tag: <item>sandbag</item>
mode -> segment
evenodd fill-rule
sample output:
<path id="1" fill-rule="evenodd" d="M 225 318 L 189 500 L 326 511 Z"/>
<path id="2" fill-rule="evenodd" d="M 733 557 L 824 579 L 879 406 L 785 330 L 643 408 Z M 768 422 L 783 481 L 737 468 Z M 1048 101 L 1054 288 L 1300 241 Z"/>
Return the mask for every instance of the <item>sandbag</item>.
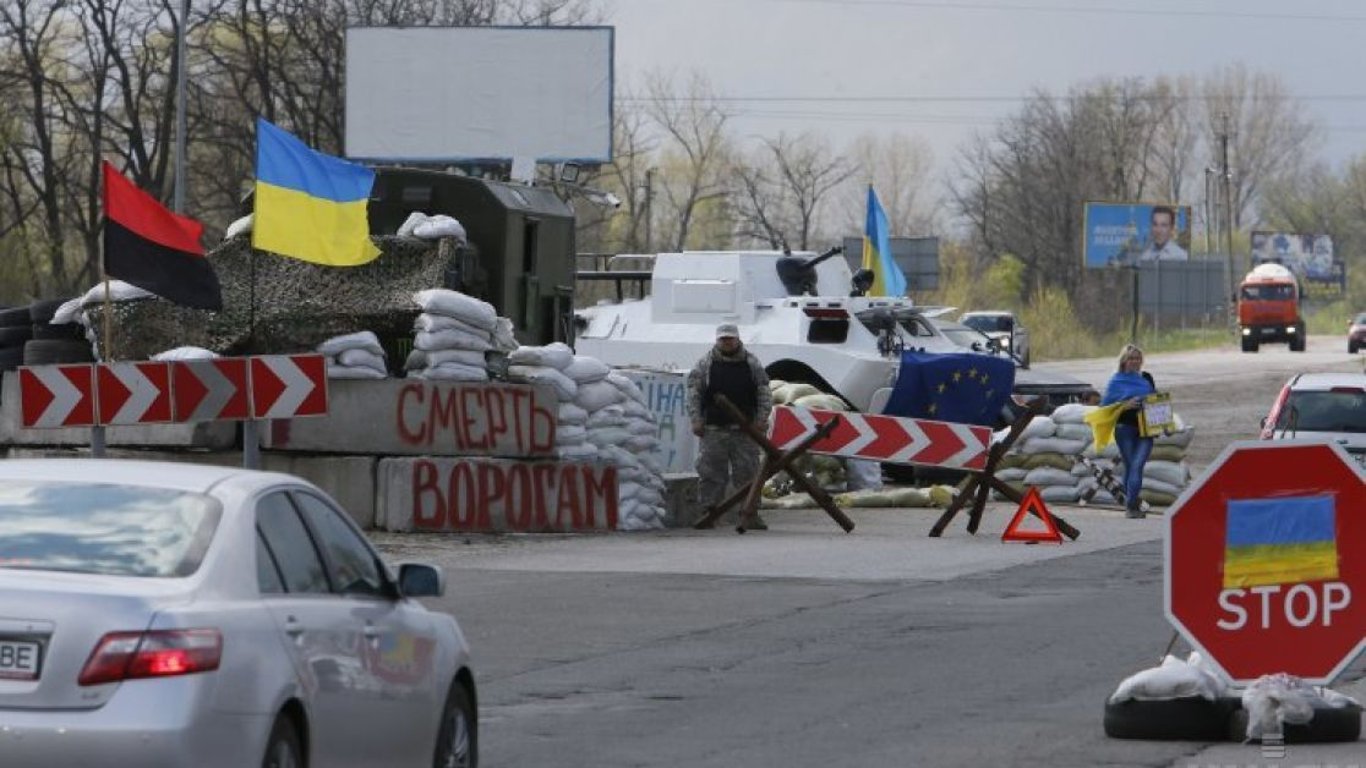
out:
<path id="1" fill-rule="evenodd" d="M 579 384 L 604 380 L 611 372 L 611 368 L 596 358 L 576 354 L 569 365 L 562 370 Z"/>
<path id="2" fill-rule="evenodd" d="M 652 452 L 658 447 L 659 443 L 657 439 L 654 435 L 648 435 L 632 434 L 628 432 L 628 436 L 625 440 L 623 444 L 627 449 L 636 452 Z"/>
<path id="3" fill-rule="evenodd" d="M 1148 502 L 1152 507 L 1168 507 L 1175 502 L 1178 495 L 1150 489 L 1145 487 L 1139 494 L 1141 500 Z"/>
<path id="4" fill-rule="evenodd" d="M 786 383 L 772 392 L 775 404 L 792 404 L 795 400 L 806 396 L 822 394 L 818 388 L 804 382 Z"/>
<path id="5" fill-rule="evenodd" d="M 409 372 L 409 377 L 430 380 L 458 381 L 467 382 L 482 382 L 490 380 L 486 368 L 466 365 L 452 362 L 429 367 L 419 370 Z"/>
<path id="6" fill-rule="evenodd" d="M 562 424 L 557 424 L 555 434 L 555 444 L 558 446 L 577 445 L 586 442 L 588 434 L 586 428 L 578 425 Z"/>
<path id="7" fill-rule="evenodd" d="M 439 314 L 457 318 L 477 328 L 491 332 L 497 325 L 497 313 L 491 304 L 459 292 L 447 289 L 427 289 L 414 294 L 413 299 L 426 313 Z"/>
<path id="8" fill-rule="evenodd" d="M 1059 485 L 1075 487 L 1076 479 L 1071 475 L 1070 471 L 1048 466 L 1036 468 L 1028 471 L 1024 478 L 1026 484 L 1042 487 Z"/>
<path id="9" fill-rule="evenodd" d="M 1016 445 L 1023 445 L 1034 437 L 1045 438 L 1054 435 L 1056 431 L 1056 424 L 1049 416 L 1037 416 L 1029 421 L 1019 434 Z"/>
<path id="10" fill-rule="evenodd" d="M 418 332 L 414 338 L 414 347 L 425 351 L 448 350 L 471 350 L 480 352 L 489 351 L 493 347 L 486 336 L 482 337 L 459 329 L 447 329 L 434 332 Z"/>
<path id="11" fill-rule="evenodd" d="M 414 349 L 410 353 L 405 364 L 405 369 L 414 370 L 449 363 L 457 363 L 478 368 L 484 368 L 486 364 L 485 352 L 481 351 L 458 349 L 425 350 L 419 349 Z"/>
<path id="12" fill-rule="evenodd" d="M 1045 502 L 1068 503 L 1075 503 L 1079 498 L 1080 492 L 1076 486 L 1058 485 L 1039 487 L 1039 495 Z"/>
<path id="13" fill-rule="evenodd" d="M 567 346 L 551 344 L 546 346 L 522 346 L 508 354 L 509 363 L 518 366 L 548 367 L 562 372 L 574 362 L 575 357 L 572 351 Z"/>
<path id="14" fill-rule="evenodd" d="M 339 365 L 329 360 L 326 365 L 326 375 L 328 379 L 345 380 L 361 380 L 365 379 L 374 380 L 387 378 L 387 373 L 370 367 L 354 367 Z"/>
<path id="15" fill-rule="evenodd" d="M 355 348 L 346 350 L 337 355 L 337 361 L 340 365 L 348 367 L 361 367 L 373 369 L 387 375 L 388 368 L 384 356 L 367 349 Z"/>
<path id="16" fill-rule="evenodd" d="M 642 435 L 655 436 L 658 432 L 658 425 L 650 421 L 638 419 L 629 419 L 628 417 L 625 427 L 633 435 Z"/>
<path id="17" fill-rule="evenodd" d="M 1001 458 L 998 464 L 998 468 L 1014 468 L 1026 466 L 1026 462 L 1034 457 L 1012 451 Z"/>
<path id="18" fill-rule="evenodd" d="M 466 241 L 466 231 L 459 221 L 447 215 L 437 214 L 415 223 L 411 230 L 412 236 L 420 239 L 433 240 L 445 238 L 453 238 L 462 242 Z"/>
<path id="19" fill-rule="evenodd" d="M 1170 655 L 1166 656 L 1160 666 L 1141 671 L 1123 680 L 1108 700 L 1113 703 L 1129 700 L 1169 700 L 1198 696 L 1211 701 L 1225 694 L 1227 686 L 1218 675 L 1207 667 L 1198 653 L 1192 653 L 1186 662 Z"/>
<path id="20" fill-rule="evenodd" d="M 1089 442 L 1093 440 L 1093 431 L 1089 424 L 1079 423 L 1059 422 L 1056 426 L 1055 436 L 1061 438 L 1072 440 L 1080 440 L 1084 442 Z"/>
<path id="21" fill-rule="evenodd" d="M 1173 496 L 1178 496 L 1184 489 L 1183 487 L 1170 484 L 1158 479 L 1145 475 L 1142 485 L 1142 489 Z"/>
<path id="22" fill-rule="evenodd" d="M 844 412 L 849 408 L 840 397 L 834 395 L 822 393 L 817 393 L 799 397 L 789 402 L 791 406 L 817 410 Z"/>
<path id="23" fill-rule="evenodd" d="M 998 469 L 995 474 L 996 477 L 1004 481 L 1023 481 L 1030 471 L 1022 467 L 1013 467 L 1004 469 Z"/>
<path id="24" fill-rule="evenodd" d="M 510 352 L 520 346 L 515 335 L 515 328 L 510 318 L 499 317 L 492 333 L 492 342 L 495 349 L 504 352 Z"/>
<path id="25" fill-rule="evenodd" d="M 1151 477 L 1173 486 L 1182 487 L 1186 485 L 1190 475 L 1188 467 L 1183 463 L 1178 463 L 1163 461 L 1150 461 L 1144 465 L 1143 473 L 1145 478 Z"/>
<path id="26" fill-rule="evenodd" d="M 932 506 L 932 501 L 929 489 L 915 488 L 884 488 L 879 490 L 853 491 L 836 495 L 833 499 L 840 508 L 919 508 Z"/>
<path id="27" fill-rule="evenodd" d="M 1087 441 L 1055 437 L 1032 437 L 1024 442 L 1020 449 L 1025 454 L 1051 453 L 1072 456 L 1081 455 L 1087 445 Z"/>
<path id="28" fill-rule="evenodd" d="M 556 446 L 555 454 L 561 461 L 581 461 L 595 459 L 599 456 L 599 451 L 597 447 L 586 442 L 582 444 L 562 446 Z"/>
<path id="29" fill-rule="evenodd" d="M 335 357 L 348 350 L 365 350 L 377 355 L 383 356 L 384 351 L 376 335 L 372 332 L 367 330 L 331 338 L 319 344 L 315 351 L 326 356 Z"/>
<path id="30" fill-rule="evenodd" d="M 655 414 L 647 407 L 633 400 L 628 399 L 622 403 L 625 412 L 628 417 L 644 419 L 652 422 L 657 420 Z"/>
<path id="31" fill-rule="evenodd" d="M 598 382 L 591 382 L 578 387 L 578 392 L 573 399 L 575 403 L 590 413 L 622 401 L 625 397 L 619 389 L 606 380 Z"/>
<path id="32" fill-rule="evenodd" d="M 597 427 L 624 427 L 628 421 L 625 415 L 625 409 L 619 404 L 613 404 L 594 411 L 588 415 L 586 423 L 590 428 Z"/>
<path id="33" fill-rule="evenodd" d="M 425 313 L 421 313 L 414 320 L 413 328 L 415 332 L 425 331 L 431 333 L 447 330 L 458 330 L 480 338 L 487 341 L 492 339 L 492 334 L 488 331 L 477 327 L 460 319 L 443 315 Z"/>
<path id="34" fill-rule="evenodd" d="M 1156 461 L 1179 462 L 1185 458 L 1186 452 L 1185 448 L 1178 445 L 1168 444 L 1156 444 L 1156 441 L 1150 456 L 1150 460 Z"/>
<path id="35" fill-rule="evenodd" d="M 559 370 L 550 366 L 522 365 L 509 365 L 507 373 L 510 379 L 521 379 L 529 382 L 550 384 L 555 388 L 559 401 L 572 401 L 578 393 L 578 385 Z"/>
<path id="36" fill-rule="evenodd" d="M 572 402 L 561 402 L 558 407 L 557 414 L 557 423 L 562 424 L 568 424 L 585 425 L 589 415 L 587 411 Z"/>
<path id="37" fill-rule="evenodd" d="M 588 431 L 588 441 L 600 447 L 615 446 L 624 446 L 626 442 L 631 436 L 625 429 L 617 427 L 608 427 Z"/>
<path id="38" fill-rule="evenodd" d="M 217 353 L 200 347 L 188 346 L 182 346 L 152 355 L 151 360 L 158 361 L 177 361 L 211 359 L 220 357 Z"/>
<path id="39" fill-rule="evenodd" d="M 605 380 L 616 388 L 625 396 L 643 405 L 649 405 L 643 392 L 634 381 L 620 373 L 613 371 L 607 376 Z"/>
<path id="40" fill-rule="evenodd" d="M 1025 460 L 1020 464 L 1026 469 L 1031 470 L 1041 467 L 1051 467 L 1062 470 L 1070 470 L 1074 463 L 1074 458 L 1057 453 L 1038 453 L 1025 455 Z"/>
<path id="41" fill-rule="evenodd" d="M 1084 424 L 1084 415 L 1094 409 L 1096 406 L 1089 406 L 1079 403 L 1069 403 L 1057 407 L 1049 416 L 1055 424 Z"/>
<path id="42" fill-rule="evenodd" d="M 1177 446 L 1183 449 L 1187 449 L 1194 435 L 1194 428 L 1185 428 L 1167 435 L 1160 435 L 1154 438 L 1154 446 Z"/>

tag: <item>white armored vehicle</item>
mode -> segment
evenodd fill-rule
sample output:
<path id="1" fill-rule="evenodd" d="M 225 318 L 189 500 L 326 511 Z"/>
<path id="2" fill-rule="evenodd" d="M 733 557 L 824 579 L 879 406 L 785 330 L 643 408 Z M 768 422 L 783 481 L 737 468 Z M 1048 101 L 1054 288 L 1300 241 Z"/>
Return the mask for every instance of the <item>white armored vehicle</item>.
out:
<path id="1" fill-rule="evenodd" d="M 703 252 L 663 253 L 653 257 L 652 295 L 643 299 L 601 304 L 576 311 L 576 350 L 612 365 L 688 370 L 713 344 L 717 324 L 735 322 L 745 345 L 763 362 L 771 378 L 805 382 L 842 397 L 858 410 L 881 410 L 900 364 L 900 351 L 961 352 L 965 349 L 945 337 L 910 299 L 862 296 L 853 283 L 855 275 L 837 248 L 823 254 L 767 252 Z"/>

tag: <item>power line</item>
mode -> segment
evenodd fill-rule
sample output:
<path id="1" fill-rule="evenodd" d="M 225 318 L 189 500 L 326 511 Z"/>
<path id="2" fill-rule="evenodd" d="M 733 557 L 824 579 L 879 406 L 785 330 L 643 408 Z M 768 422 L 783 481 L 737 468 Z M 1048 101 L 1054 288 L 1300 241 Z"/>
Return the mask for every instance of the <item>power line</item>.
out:
<path id="1" fill-rule="evenodd" d="M 851 6 L 875 6 L 975 11 L 1005 11 L 1009 12 L 1139 16 L 1261 20 L 1268 21 L 1347 22 L 1366 22 L 1366 16 L 1354 15 L 1250 12 L 1246 11 L 1212 11 L 1185 9 L 1168 9 L 1104 7 L 1076 5 L 1019 5 L 977 2 L 954 3 L 943 0 L 768 0 L 788 4 L 801 4 Z"/>
<path id="2" fill-rule="evenodd" d="M 966 96 L 926 95 L 876 95 L 862 96 L 832 95 L 779 96 L 773 95 L 709 96 L 683 96 L 675 95 L 618 97 L 618 101 L 628 103 L 672 102 L 677 103 L 710 102 L 726 103 L 739 102 L 836 103 L 1021 103 L 1044 99 L 1059 101 L 1099 99 L 1102 95 L 1084 93 L 1075 95 Z M 1246 100 L 1253 102 L 1264 100 L 1302 102 L 1366 102 L 1366 94 L 1320 94 L 1307 96 L 1270 95 L 1264 98 L 1255 95 L 1247 96 Z M 1221 101 L 1221 96 L 1165 94 L 1134 94 L 1126 97 L 1135 100 Z M 1121 94 L 1115 94 L 1117 100 Z"/>

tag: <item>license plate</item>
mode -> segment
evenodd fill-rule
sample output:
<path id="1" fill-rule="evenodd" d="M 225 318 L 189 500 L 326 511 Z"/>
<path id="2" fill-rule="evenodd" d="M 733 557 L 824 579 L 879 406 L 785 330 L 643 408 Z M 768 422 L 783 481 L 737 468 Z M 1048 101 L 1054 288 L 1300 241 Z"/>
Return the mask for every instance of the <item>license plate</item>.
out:
<path id="1" fill-rule="evenodd" d="M 40 645 L 36 642 L 8 640 L 0 640 L 0 679 L 9 679 L 30 680 L 38 678 L 40 670 Z"/>

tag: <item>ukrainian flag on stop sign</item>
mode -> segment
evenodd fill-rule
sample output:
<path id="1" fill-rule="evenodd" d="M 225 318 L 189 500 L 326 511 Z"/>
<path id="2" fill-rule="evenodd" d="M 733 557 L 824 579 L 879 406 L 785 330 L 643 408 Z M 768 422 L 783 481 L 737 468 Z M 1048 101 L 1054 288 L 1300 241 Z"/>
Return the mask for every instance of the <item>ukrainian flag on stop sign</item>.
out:
<path id="1" fill-rule="evenodd" d="M 257 159 L 252 244 L 254 248 L 327 266 L 357 266 L 374 260 L 381 253 L 370 240 L 367 207 L 375 176 L 373 171 L 360 165 L 314 151 L 294 136 L 263 119 L 257 118 Z"/>
<path id="2" fill-rule="evenodd" d="M 1228 501 L 1223 582 L 1224 589 L 1338 579 L 1339 573 L 1334 497 L 1330 495 Z"/>

